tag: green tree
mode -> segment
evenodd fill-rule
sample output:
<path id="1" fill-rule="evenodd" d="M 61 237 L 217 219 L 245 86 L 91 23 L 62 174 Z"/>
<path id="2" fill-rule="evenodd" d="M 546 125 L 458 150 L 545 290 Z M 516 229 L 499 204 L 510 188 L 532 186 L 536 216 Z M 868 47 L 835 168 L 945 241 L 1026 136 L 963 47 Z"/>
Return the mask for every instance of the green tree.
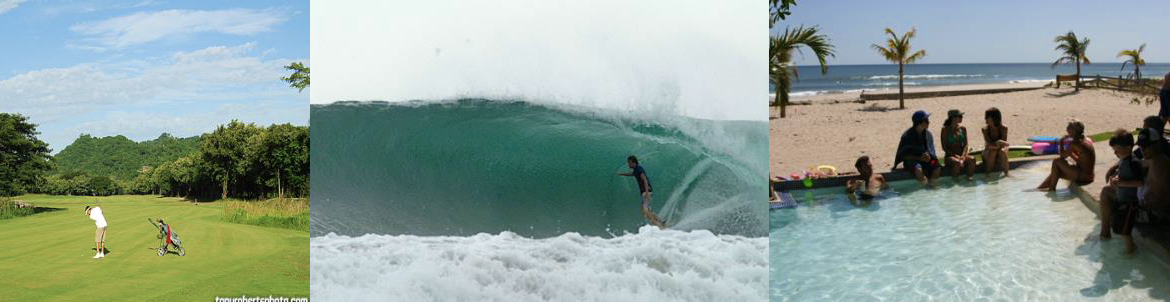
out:
<path id="1" fill-rule="evenodd" d="M 253 157 L 258 165 L 261 172 L 262 184 L 268 187 L 275 187 L 279 198 L 283 198 L 290 183 L 295 187 L 299 187 L 305 181 L 302 176 L 308 176 L 309 131 L 307 127 L 300 127 L 289 124 L 279 124 L 268 127 L 265 132 L 253 145 Z"/>
<path id="2" fill-rule="evenodd" d="M 1090 60 L 1085 56 L 1090 40 L 1086 37 L 1080 41 L 1074 32 L 1070 31 L 1067 34 L 1056 36 L 1053 41 L 1058 44 L 1055 49 L 1062 52 L 1062 56 L 1051 65 L 1053 69 L 1058 65 L 1066 63 L 1075 63 L 1076 67 L 1076 84 L 1074 90 L 1078 92 L 1081 85 L 1081 63 L 1090 64 Z"/>
<path id="3" fill-rule="evenodd" d="M 91 195 L 96 196 L 107 196 L 115 194 L 117 191 L 114 180 L 107 176 L 93 176 L 88 178 L 87 186 L 89 189 Z"/>
<path id="4" fill-rule="evenodd" d="M 221 199 L 226 199 L 228 195 L 228 187 L 232 182 L 237 181 L 252 167 L 248 157 L 247 143 L 252 137 L 260 134 L 262 130 L 251 123 L 245 124 L 235 119 L 227 125 L 221 125 L 213 132 L 205 136 L 201 142 L 202 159 L 207 165 L 213 178 L 221 184 Z"/>
<path id="5" fill-rule="evenodd" d="M 884 32 L 891 37 L 886 41 L 886 48 L 876 44 L 872 44 L 871 47 L 887 60 L 898 64 L 899 109 L 905 109 L 904 102 L 904 73 L 905 65 L 914 63 L 926 56 L 925 50 L 911 51 L 910 39 L 916 35 L 916 29 L 913 28 L 899 37 L 891 28 L 886 28 Z"/>
<path id="6" fill-rule="evenodd" d="M 200 158 L 197 152 L 188 156 L 181 157 L 170 163 L 171 174 L 170 172 L 171 179 L 175 184 L 179 186 L 184 198 L 191 195 L 192 188 L 198 176 L 198 172 L 199 163 L 195 162 Z"/>
<path id="7" fill-rule="evenodd" d="M 299 92 L 310 86 L 310 69 L 306 67 L 300 62 L 294 62 L 289 65 L 284 67 L 285 69 L 294 71 L 287 77 L 282 77 L 281 80 L 288 82 L 292 88 L 297 88 Z"/>
<path id="8" fill-rule="evenodd" d="M 29 122 L 26 117 L 16 114 L 0 113 L 0 196 L 13 196 L 23 194 L 34 188 L 47 171 L 52 168 L 48 145 L 36 137 L 39 133 L 36 129 L 36 125 Z"/>
<path id="9" fill-rule="evenodd" d="M 772 106 L 779 105 L 781 110 L 780 117 L 786 117 L 786 106 L 788 102 L 791 82 L 789 78 L 798 78 L 797 68 L 792 64 L 792 54 L 799 46 L 804 46 L 812 51 L 818 60 L 822 74 L 827 72 L 826 58 L 835 56 L 833 48 L 826 36 L 818 33 L 818 27 L 801 27 L 793 29 L 786 28 L 782 35 L 771 37 L 769 51 L 770 60 L 769 62 L 771 79 L 776 91 L 776 96 Z"/>
<path id="10" fill-rule="evenodd" d="M 778 21 L 784 20 L 787 16 L 791 14 L 790 7 L 796 5 L 795 0 L 770 0 L 770 19 L 769 28 L 773 27 Z"/>
<path id="11" fill-rule="evenodd" d="M 1137 79 L 1140 86 L 1142 80 L 1140 70 L 1141 66 L 1145 65 L 1145 61 L 1142 57 L 1142 51 L 1143 53 L 1146 46 L 1144 42 L 1140 47 L 1136 49 L 1124 50 L 1120 51 L 1117 55 L 1118 58 L 1126 58 L 1120 70 L 1124 70 L 1127 64 L 1133 65 L 1134 69 L 1135 79 Z"/>

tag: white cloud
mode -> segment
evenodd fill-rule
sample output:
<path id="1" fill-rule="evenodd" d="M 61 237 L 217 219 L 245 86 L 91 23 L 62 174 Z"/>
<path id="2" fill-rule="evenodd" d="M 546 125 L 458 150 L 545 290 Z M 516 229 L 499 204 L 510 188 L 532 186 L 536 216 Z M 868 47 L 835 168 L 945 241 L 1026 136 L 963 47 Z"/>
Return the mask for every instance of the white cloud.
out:
<path id="1" fill-rule="evenodd" d="M 0 0 L 0 14 L 3 14 L 13 9 L 14 9 L 21 4 L 21 3 L 27 1 L 25 0 Z"/>
<path id="2" fill-rule="evenodd" d="M 70 27 L 73 32 L 86 36 L 79 47 L 95 49 L 119 48 L 146 43 L 165 38 L 203 33 L 217 33 L 233 35 L 246 36 L 272 30 L 274 26 L 282 23 L 288 19 L 288 15 L 284 10 L 270 9 L 261 10 L 246 9 L 208 10 L 169 10 L 153 12 L 142 12 L 95 22 L 77 24 Z"/>
<path id="3" fill-rule="evenodd" d="M 163 58 L 107 63 L 87 63 L 68 67 L 37 70 L 24 73 L 0 81 L 0 105 L 7 111 L 14 110 L 34 117 L 40 122 L 48 122 L 102 108 L 136 105 L 182 104 L 238 100 L 305 99 L 278 78 L 286 75 L 283 66 L 295 61 L 309 62 L 303 59 L 279 59 L 265 60 L 257 56 L 252 43 L 235 46 L 218 46 L 187 52 L 179 52 Z"/>

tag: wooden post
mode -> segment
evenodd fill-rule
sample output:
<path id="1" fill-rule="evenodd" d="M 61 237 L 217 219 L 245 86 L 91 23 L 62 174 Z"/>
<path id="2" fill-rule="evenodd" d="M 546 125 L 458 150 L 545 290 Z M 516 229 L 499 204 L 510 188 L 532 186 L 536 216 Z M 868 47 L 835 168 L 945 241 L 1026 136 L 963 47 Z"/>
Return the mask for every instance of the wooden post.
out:
<path id="1" fill-rule="evenodd" d="M 1118 79 L 1116 91 L 1120 91 L 1121 89 L 1122 84 L 1123 84 L 1122 80 L 1122 76 L 1120 75 L 1118 75 Z"/>

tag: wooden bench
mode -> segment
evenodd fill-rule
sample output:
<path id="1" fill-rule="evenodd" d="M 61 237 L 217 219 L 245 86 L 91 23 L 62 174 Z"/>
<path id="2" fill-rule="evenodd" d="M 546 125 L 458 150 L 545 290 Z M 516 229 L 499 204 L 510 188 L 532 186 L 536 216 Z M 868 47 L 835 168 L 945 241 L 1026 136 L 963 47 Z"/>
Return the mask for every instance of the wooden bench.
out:
<path id="1" fill-rule="evenodd" d="M 1057 75 L 1056 78 L 1056 88 L 1059 88 L 1062 81 L 1071 81 L 1075 82 L 1079 79 L 1077 75 Z"/>

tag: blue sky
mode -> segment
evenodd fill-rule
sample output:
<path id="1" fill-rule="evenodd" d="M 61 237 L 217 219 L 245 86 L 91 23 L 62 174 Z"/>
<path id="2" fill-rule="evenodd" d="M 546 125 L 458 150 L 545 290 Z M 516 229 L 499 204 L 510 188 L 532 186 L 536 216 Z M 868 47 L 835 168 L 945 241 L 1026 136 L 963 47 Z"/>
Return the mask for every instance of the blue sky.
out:
<path id="1" fill-rule="evenodd" d="M 82 133 L 97 136 L 124 135 L 136 141 L 152 139 L 165 132 L 184 137 L 212 131 L 218 125 L 234 119 L 265 125 L 273 123 L 308 124 L 308 89 L 300 93 L 278 79 L 288 73 L 281 67 L 295 61 L 309 63 L 309 1 L 66 1 L 0 0 L 0 40 L 6 41 L 0 51 L 0 111 L 23 114 L 39 125 L 40 136 L 57 153 Z"/>
<path id="2" fill-rule="evenodd" d="M 798 1 L 789 17 L 772 29 L 774 34 L 786 26 L 819 25 L 836 47 L 837 57 L 830 59 L 829 64 L 886 64 L 869 45 L 885 41 L 884 28 L 890 27 L 900 34 L 916 26 L 918 33 L 911 43 L 914 49 L 925 49 L 929 55 L 921 63 L 1051 63 L 1059 56 L 1051 39 L 1070 30 L 1091 40 L 1087 55 L 1094 62 L 1119 62 L 1115 55 L 1122 49 L 1134 49 L 1147 42 L 1144 54 L 1147 62 L 1170 62 L 1170 1 L 1160 0 L 1125 1 L 1007 1 L 999 0 L 977 1 L 938 1 L 928 0 L 890 1 Z M 816 64 L 815 57 L 806 51 L 806 55 L 795 54 L 797 65 Z"/>

